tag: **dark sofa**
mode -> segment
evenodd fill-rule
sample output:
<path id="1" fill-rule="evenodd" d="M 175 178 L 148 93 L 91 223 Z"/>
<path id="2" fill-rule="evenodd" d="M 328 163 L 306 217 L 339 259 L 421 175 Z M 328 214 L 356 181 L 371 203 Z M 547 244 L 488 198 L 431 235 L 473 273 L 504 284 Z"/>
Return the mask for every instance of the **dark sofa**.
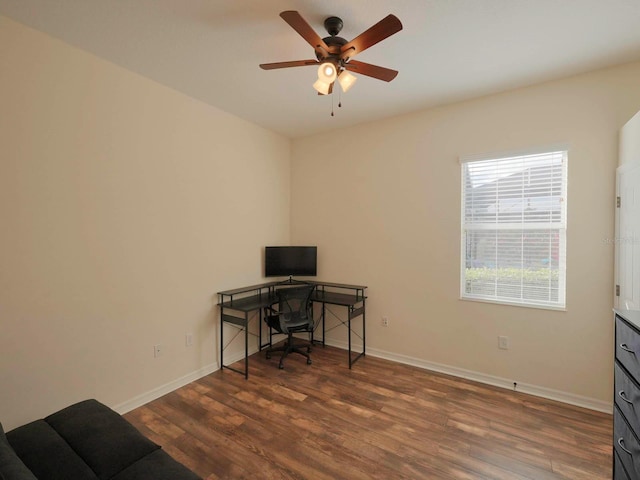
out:
<path id="1" fill-rule="evenodd" d="M 0 424 L 0 480 L 198 480 L 201 479 L 144 436 L 132 425 L 114 411 L 95 400 L 87 400 L 68 407 L 43 419 L 35 421 L 5 433 Z"/>

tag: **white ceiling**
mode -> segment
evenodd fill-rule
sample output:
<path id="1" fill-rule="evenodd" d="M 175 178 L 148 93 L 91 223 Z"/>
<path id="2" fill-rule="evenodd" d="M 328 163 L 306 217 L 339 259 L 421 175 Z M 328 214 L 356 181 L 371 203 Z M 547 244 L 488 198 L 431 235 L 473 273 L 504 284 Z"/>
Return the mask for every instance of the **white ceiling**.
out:
<path id="1" fill-rule="evenodd" d="M 0 0 L 0 13 L 230 113 L 290 137 L 298 137 L 528 85 L 604 67 L 640 60 L 640 0 L 287 0 Z M 355 57 L 359 60 L 399 70 L 398 78 L 389 83 L 362 76 L 348 94 L 342 94 L 342 109 L 337 109 L 338 95 L 320 97 L 311 86 L 317 75 L 313 66 L 266 71 L 257 68 L 262 63 L 315 58 L 313 50 L 278 14 L 285 10 L 297 10 L 322 38 L 327 35 L 322 21 L 332 15 L 341 17 L 345 24 L 340 36 L 350 40 L 392 12 L 401 20 L 405 29 Z M 336 114 L 330 117 L 333 100 Z"/>

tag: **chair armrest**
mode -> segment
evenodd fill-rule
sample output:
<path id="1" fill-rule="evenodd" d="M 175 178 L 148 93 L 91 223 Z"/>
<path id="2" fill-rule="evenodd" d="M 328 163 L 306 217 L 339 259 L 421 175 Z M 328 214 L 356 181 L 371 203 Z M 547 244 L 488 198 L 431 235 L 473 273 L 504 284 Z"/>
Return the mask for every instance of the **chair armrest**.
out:
<path id="1" fill-rule="evenodd" d="M 271 306 L 267 306 L 269 307 L 264 307 L 264 321 L 270 328 L 275 330 L 279 333 L 287 333 L 287 329 L 280 317 L 280 312 Z"/>
<path id="2" fill-rule="evenodd" d="M 278 315 L 279 312 L 271 306 L 266 306 L 268 307 L 264 307 L 264 310 L 265 316 L 270 315 Z"/>

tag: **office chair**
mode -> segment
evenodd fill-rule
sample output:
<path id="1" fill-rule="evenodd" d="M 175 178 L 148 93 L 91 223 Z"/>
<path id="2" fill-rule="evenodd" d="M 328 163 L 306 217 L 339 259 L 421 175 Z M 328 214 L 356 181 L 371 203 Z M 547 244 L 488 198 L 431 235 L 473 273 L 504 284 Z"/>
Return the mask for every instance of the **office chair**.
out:
<path id="1" fill-rule="evenodd" d="M 276 291 L 278 298 L 278 311 L 271 307 L 265 308 L 265 320 L 269 327 L 280 333 L 288 335 L 284 345 L 280 347 L 271 347 L 266 350 L 266 358 L 270 360 L 272 352 L 282 352 L 279 363 L 279 368 L 284 369 L 283 360 L 291 353 L 297 353 L 307 357 L 307 365 L 312 363 L 309 353 L 311 349 L 311 342 L 314 325 L 312 310 L 311 296 L 315 287 L 313 284 L 293 287 L 283 288 Z M 309 332 L 310 340 L 308 344 L 294 344 L 293 333 Z M 301 350 L 306 347 L 306 351 Z"/>

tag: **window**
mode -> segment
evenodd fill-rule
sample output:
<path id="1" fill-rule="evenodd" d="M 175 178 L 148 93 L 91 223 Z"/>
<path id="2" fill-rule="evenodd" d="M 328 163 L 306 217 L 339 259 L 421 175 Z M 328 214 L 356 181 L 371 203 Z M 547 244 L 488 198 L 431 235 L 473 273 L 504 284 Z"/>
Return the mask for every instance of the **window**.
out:
<path id="1" fill-rule="evenodd" d="M 462 158 L 462 237 L 461 298 L 520 305 L 561 309 L 565 307 L 567 150 L 496 158 Z"/>

